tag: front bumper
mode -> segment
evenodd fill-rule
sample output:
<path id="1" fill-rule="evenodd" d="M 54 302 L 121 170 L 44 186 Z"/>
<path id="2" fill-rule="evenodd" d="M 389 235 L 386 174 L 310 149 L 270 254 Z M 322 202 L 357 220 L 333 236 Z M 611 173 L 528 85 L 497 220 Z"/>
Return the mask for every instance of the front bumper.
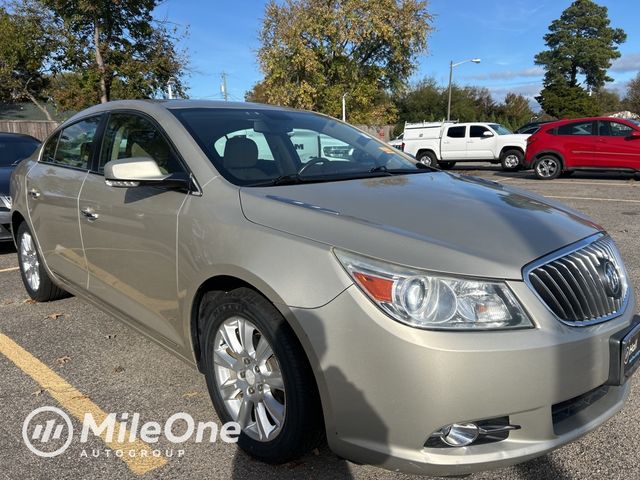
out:
<path id="1" fill-rule="evenodd" d="M 393 470 L 432 475 L 457 475 L 511 465 L 543 454 L 575 439 L 596 428 L 621 409 L 630 385 L 611 386 L 593 403 L 574 414 L 558 415 L 558 407 L 605 384 L 609 377 L 610 337 L 631 325 L 636 305 L 632 297 L 623 316 L 602 324 L 580 328 L 566 326 L 554 318 L 523 282 L 509 282 L 537 327 L 528 330 L 485 332 L 441 332 L 420 330 L 402 325 L 383 314 L 353 285 L 330 303 L 318 309 L 294 309 L 291 313 L 304 333 L 302 337 L 317 378 L 322 398 L 329 445 L 339 455 L 357 462 L 377 465 Z M 505 417 L 522 429 L 511 432 L 507 440 L 459 448 L 428 448 L 424 446 L 430 434 L 447 424 Z"/>
<path id="2" fill-rule="evenodd" d="M 0 242 L 7 241 L 12 241 L 13 239 L 11 232 L 11 226 L 10 228 L 11 221 L 10 212 L 8 211 L 0 210 Z"/>

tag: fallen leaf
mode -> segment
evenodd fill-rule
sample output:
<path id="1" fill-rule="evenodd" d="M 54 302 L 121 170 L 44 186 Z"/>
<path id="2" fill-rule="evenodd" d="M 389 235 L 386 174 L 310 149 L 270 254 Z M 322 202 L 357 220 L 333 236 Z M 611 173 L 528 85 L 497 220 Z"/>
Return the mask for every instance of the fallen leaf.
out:
<path id="1" fill-rule="evenodd" d="M 58 364 L 63 365 L 67 363 L 71 360 L 71 357 L 65 355 L 65 356 L 57 358 L 56 360 Z"/>
<path id="2" fill-rule="evenodd" d="M 51 314 L 44 318 L 55 320 L 65 316 L 65 314 L 63 313 L 55 313 Z"/>
<path id="3" fill-rule="evenodd" d="M 8 300 L 4 302 L 3 305 L 9 305 L 14 303 L 14 301 L 12 300 Z"/>
<path id="4" fill-rule="evenodd" d="M 125 371 L 125 368 L 121 366 L 116 366 L 113 370 L 114 373 L 121 373 Z"/>
<path id="5" fill-rule="evenodd" d="M 37 397 L 46 392 L 46 390 L 44 389 L 39 389 L 35 391 L 30 395 Z"/>
<path id="6" fill-rule="evenodd" d="M 200 395 L 200 392 L 195 391 L 193 392 L 188 392 L 183 395 L 183 398 L 190 398 L 195 397 Z"/>
<path id="7" fill-rule="evenodd" d="M 29 299 L 24 300 L 22 303 L 25 304 L 33 304 L 38 303 L 34 300 L 29 298 Z"/>

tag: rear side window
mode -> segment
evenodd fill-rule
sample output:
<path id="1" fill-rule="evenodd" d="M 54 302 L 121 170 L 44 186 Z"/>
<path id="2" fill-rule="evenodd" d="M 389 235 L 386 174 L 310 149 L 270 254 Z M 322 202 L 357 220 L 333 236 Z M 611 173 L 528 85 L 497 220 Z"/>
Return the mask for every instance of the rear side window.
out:
<path id="1" fill-rule="evenodd" d="M 110 161 L 129 158 L 152 158 L 164 174 L 183 172 L 184 170 L 169 144 L 157 127 L 148 119 L 138 115 L 126 113 L 115 113 L 110 115 L 105 132 L 100 157 L 99 171 L 104 172 L 104 165 Z"/>
<path id="2" fill-rule="evenodd" d="M 0 166 L 11 166 L 30 156 L 36 149 L 39 145 L 39 142 L 34 139 L 31 139 L 27 137 L 9 138 L 6 137 L 0 140 Z"/>
<path id="3" fill-rule="evenodd" d="M 458 126 L 454 127 L 450 127 L 447 132 L 447 137 L 454 138 L 463 138 L 465 137 L 465 133 L 466 127 L 464 126 Z"/>
<path id="4" fill-rule="evenodd" d="M 593 121 L 587 122 L 582 122 L 566 124 L 561 126 L 557 128 L 557 134 L 560 135 L 583 136 L 588 135 L 593 135 Z"/>
<path id="5" fill-rule="evenodd" d="M 87 169 L 92 156 L 94 137 L 100 121 L 100 116 L 95 116 L 81 121 L 67 127 L 61 131 L 53 159 L 53 164 L 81 169 Z M 43 160 L 47 161 L 44 156 Z"/>

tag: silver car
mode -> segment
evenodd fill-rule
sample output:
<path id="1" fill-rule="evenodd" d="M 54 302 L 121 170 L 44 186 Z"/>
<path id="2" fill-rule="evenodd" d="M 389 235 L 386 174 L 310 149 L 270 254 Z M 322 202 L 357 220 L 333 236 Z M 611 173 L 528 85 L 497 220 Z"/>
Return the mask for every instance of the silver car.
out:
<path id="1" fill-rule="evenodd" d="M 189 101 L 123 101 L 85 109 L 57 129 L 34 156 L 20 164 L 12 179 L 12 223 L 24 284 L 31 297 L 39 301 L 56 300 L 68 292 L 86 299 L 153 339 L 202 371 L 221 422 L 236 421 L 243 427 L 238 444 L 256 458 L 271 463 L 287 462 L 326 440 L 335 453 L 353 461 L 424 474 L 453 475 L 514 464 L 544 454 L 596 428 L 622 408 L 639 355 L 640 319 L 620 254 L 611 238 L 597 225 L 579 213 L 540 197 L 495 183 L 438 171 L 335 119 L 312 113 L 261 105 Z"/>

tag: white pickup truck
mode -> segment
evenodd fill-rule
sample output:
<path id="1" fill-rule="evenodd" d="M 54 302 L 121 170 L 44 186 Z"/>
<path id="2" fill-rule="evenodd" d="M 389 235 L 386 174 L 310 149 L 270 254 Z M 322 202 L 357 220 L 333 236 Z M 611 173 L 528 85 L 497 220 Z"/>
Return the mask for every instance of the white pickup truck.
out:
<path id="1" fill-rule="evenodd" d="M 476 123 L 425 122 L 421 123 L 406 123 L 403 139 L 405 153 L 412 155 L 422 163 L 446 169 L 452 168 L 456 162 L 487 161 L 494 163 L 501 163 L 504 170 L 518 170 L 522 165 L 526 147 L 526 140 L 529 135 L 515 134 L 500 124 L 492 123 Z"/>

